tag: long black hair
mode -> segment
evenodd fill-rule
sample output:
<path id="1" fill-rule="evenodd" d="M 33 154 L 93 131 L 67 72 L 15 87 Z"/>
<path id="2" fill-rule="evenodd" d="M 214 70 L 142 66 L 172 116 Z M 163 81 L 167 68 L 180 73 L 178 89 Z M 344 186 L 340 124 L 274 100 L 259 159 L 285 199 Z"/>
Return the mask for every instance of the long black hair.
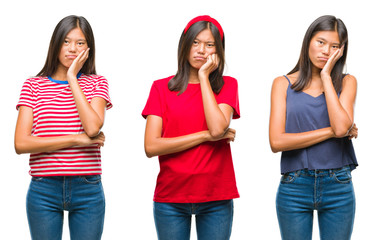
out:
<path id="1" fill-rule="evenodd" d="M 80 72 L 87 74 L 96 74 L 95 63 L 95 45 L 93 32 L 91 27 L 88 21 L 84 17 L 80 16 L 71 15 L 62 19 L 57 25 L 54 30 L 50 43 L 47 58 L 44 66 L 37 76 L 49 76 L 53 75 L 56 71 L 59 63 L 58 57 L 63 43 L 67 34 L 73 29 L 78 28 L 82 31 L 86 39 L 88 47 L 90 48 L 89 52 L 89 56 L 82 68 Z"/>
<path id="2" fill-rule="evenodd" d="M 200 32 L 206 29 L 210 29 L 215 40 L 216 52 L 219 58 L 219 65 L 217 69 L 210 74 L 209 78 L 212 89 L 214 93 L 219 93 L 224 84 L 223 77 L 222 77 L 224 69 L 225 61 L 225 56 L 224 52 L 225 48 L 225 36 L 220 36 L 220 33 L 218 29 L 213 23 L 206 21 L 200 21 L 195 23 L 185 32 L 183 31 L 181 35 L 178 47 L 178 70 L 175 76 L 168 82 L 168 86 L 169 90 L 174 91 L 179 91 L 179 94 L 183 93 L 186 89 L 188 84 L 190 71 L 190 65 L 188 59 L 191 47 L 195 39 Z"/>
<path id="3" fill-rule="evenodd" d="M 301 91 L 310 83 L 312 76 L 312 64 L 309 55 L 309 48 L 310 42 L 313 37 L 317 32 L 322 31 L 336 31 L 338 34 L 340 42 L 340 46 L 344 45 L 344 49 L 342 57 L 338 60 L 332 70 L 331 75 L 332 81 L 336 92 L 340 92 L 342 87 L 342 80 L 344 76 L 343 71 L 345 64 L 347 56 L 348 44 L 348 34 L 347 29 L 345 25 L 342 20 L 330 15 L 326 15 L 320 17 L 313 22 L 308 29 L 304 37 L 301 51 L 299 59 L 295 67 L 287 74 L 292 74 L 299 71 L 299 76 L 295 83 L 292 86 L 293 89 L 297 91 Z"/>

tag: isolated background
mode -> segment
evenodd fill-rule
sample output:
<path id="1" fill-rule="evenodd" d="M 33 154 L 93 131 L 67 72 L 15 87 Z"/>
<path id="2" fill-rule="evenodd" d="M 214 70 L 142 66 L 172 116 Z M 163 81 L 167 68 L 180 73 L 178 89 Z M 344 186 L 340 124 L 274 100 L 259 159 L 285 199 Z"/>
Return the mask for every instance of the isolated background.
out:
<path id="1" fill-rule="evenodd" d="M 241 109 L 241 119 L 232 121 L 232 127 L 237 130 L 236 140 L 232 145 L 232 149 L 238 187 L 242 198 L 235 200 L 235 208 L 232 239 L 259 239 L 270 240 L 281 239 L 275 213 L 275 196 L 280 177 L 279 164 L 281 155 L 271 153 L 268 138 L 268 127 L 271 84 L 275 77 L 285 74 L 293 68 L 298 59 L 304 34 L 311 22 L 321 15 L 330 14 L 342 19 L 349 30 L 349 49 L 346 70 L 358 78 L 358 93 L 355 111 L 355 121 L 359 129 L 359 136 L 354 145 L 360 166 L 352 173 L 357 201 L 357 208 L 353 238 L 358 240 L 370 238 L 372 207 L 370 170 L 372 166 L 369 150 L 372 132 L 371 124 L 371 49 L 372 29 L 371 10 L 366 1 L 329 1 L 319 0 L 307 1 L 273 0 L 251 1 L 197 1 L 193 0 L 183 1 L 109 1 L 83 1 L 69 0 L 61 1 L 14 1 L 0 3 L 0 28 L 1 110 L 0 124 L 2 128 L 0 142 L 1 157 L 0 206 L 0 239 L 30 240 L 25 209 L 25 199 L 30 179 L 28 172 L 28 155 L 16 155 L 13 146 L 13 137 L 17 115 L 16 106 L 23 82 L 40 71 L 45 61 L 50 38 L 57 23 L 64 17 L 72 14 L 85 16 L 92 26 L 96 41 L 96 62 L 98 73 L 106 77 L 110 85 L 110 93 L 114 107 L 107 112 L 104 130 L 107 140 L 102 150 L 103 180 L 107 205 L 103 239 L 133 239 L 148 240 L 157 239 L 152 214 L 152 198 L 159 166 L 157 158 L 146 159 L 143 148 L 145 121 L 141 116 L 152 82 L 176 72 L 176 55 L 179 37 L 187 22 L 195 16 L 207 14 L 217 19 L 224 29 L 226 40 L 226 74 L 238 78 Z M 66 218 L 63 239 L 69 239 Z M 316 224 L 314 230 L 314 239 L 319 239 Z M 196 239 L 194 224 L 192 239 Z"/>

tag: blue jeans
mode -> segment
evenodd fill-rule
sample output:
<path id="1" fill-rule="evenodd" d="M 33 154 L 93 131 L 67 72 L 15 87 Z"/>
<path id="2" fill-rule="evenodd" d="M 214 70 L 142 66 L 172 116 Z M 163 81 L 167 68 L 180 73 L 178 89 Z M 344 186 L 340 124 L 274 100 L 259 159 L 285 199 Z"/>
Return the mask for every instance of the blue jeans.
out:
<path id="1" fill-rule="evenodd" d="M 221 201 L 217 201 L 202 203 L 164 203 L 154 202 L 154 216 L 157 233 L 159 240 L 190 240 L 191 220 L 192 214 L 195 214 L 198 240 L 227 240 L 230 238 L 233 218 L 233 200 L 225 200 Z"/>
<path id="2" fill-rule="evenodd" d="M 100 175 L 91 175 L 93 176 L 51 177 L 33 177 L 30 184 L 27 196 L 27 214 L 31 236 L 33 240 L 62 240 L 63 218 L 64 210 L 69 211 L 69 222 L 70 238 L 73 240 L 100 240 L 103 230 L 105 207 L 105 199 Z"/>
<path id="3" fill-rule="evenodd" d="M 276 201 L 277 215 L 279 223 L 281 234 L 283 240 L 312 240 L 313 214 L 314 209 L 318 211 L 318 221 L 320 236 L 322 240 L 350 240 L 353 227 L 355 211 L 355 199 L 351 175 L 349 166 L 332 170 L 300 170 L 283 175 L 278 189 Z"/>

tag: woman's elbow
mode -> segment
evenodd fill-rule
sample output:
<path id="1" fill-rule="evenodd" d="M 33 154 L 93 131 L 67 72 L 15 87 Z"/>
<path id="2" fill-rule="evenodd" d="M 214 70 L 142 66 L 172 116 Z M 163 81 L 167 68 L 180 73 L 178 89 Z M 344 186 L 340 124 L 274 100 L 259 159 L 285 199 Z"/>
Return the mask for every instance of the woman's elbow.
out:
<path id="1" fill-rule="evenodd" d="M 214 138 L 219 138 L 223 137 L 226 132 L 227 128 L 213 128 L 215 129 L 210 129 L 209 131 L 211 136 Z"/>
<path id="2" fill-rule="evenodd" d="M 342 126 L 340 127 L 332 127 L 332 129 L 336 138 L 340 138 L 344 137 L 348 134 L 349 130 L 352 126 Z"/>
<path id="3" fill-rule="evenodd" d="M 275 146 L 271 145 L 271 151 L 274 153 L 280 152 L 281 150 Z"/>
<path id="4" fill-rule="evenodd" d="M 23 147 L 23 146 L 20 142 L 16 141 L 14 143 L 14 147 L 16 154 L 20 155 L 21 154 L 26 153 L 26 152 Z"/>
<path id="5" fill-rule="evenodd" d="M 151 158 L 155 156 L 156 156 L 156 154 L 153 148 L 147 144 L 145 144 L 145 148 L 144 146 L 146 156 L 149 158 Z"/>
<path id="6" fill-rule="evenodd" d="M 278 142 L 275 141 L 270 139 L 270 146 L 273 153 L 281 152 L 283 150 L 280 148 L 280 144 L 279 146 Z"/>
<path id="7" fill-rule="evenodd" d="M 97 136 L 99 134 L 102 127 L 102 125 L 98 125 L 96 126 L 89 127 L 86 129 L 84 129 L 86 134 L 91 138 L 93 138 Z"/>
<path id="8" fill-rule="evenodd" d="M 346 136 L 348 132 L 348 129 L 335 129 L 334 131 L 333 129 L 335 137 L 337 138 L 341 138 Z"/>

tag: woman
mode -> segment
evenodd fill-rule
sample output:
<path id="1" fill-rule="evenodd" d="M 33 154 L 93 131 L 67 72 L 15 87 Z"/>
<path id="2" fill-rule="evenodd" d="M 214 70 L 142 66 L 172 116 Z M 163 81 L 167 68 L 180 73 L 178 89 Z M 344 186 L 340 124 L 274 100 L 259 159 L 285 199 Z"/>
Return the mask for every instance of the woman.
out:
<path id="1" fill-rule="evenodd" d="M 276 202 L 278 218 L 282 239 L 312 239 L 313 211 L 317 209 L 321 239 L 336 240 L 350 239 L 352 231 L 355 211 L 355 200 L 350 171 L 358 165 L 350 138 L 358 136 L 358 130 L 355 125 L 353 113 L 357 87 L 357 82 L 354 76 L 343 73 L 348 47 L 348 37 L 347 30 L 343 22 L 333 16 L 322 16 L 314 21 L 308 29 L 305 35 L 299 60 L 294 69 L 286 75 L 275 79 L 272 87 L 270 125 L 269 133 L 270 137 L 270 144 L 273 152 L 282 151 L 281 162 L 281 171 L 283 175 L 278 189 Z"/>
<path id="2" fill-rule="evenodd" d="M 32 178 L 27 197 L 27 215 L 32 239 L 61 239 L 62 235 L 63 215 L 64 210 L 69 211 L 69 222 L 71 239 L 100 239 L 102 235 L 105 209 L 105 201 L 103 189 L 101 183 L 101 162 L 100 147 L 104 145 L 105 135 L 100 131 L 104 122 L 105 110 L 112 107 L 108 92 L 108 84 L 105 78 L 96 74 L 95 65 L 95 49 L 93 32 L 88 22 L 84 17 L 69 16 L 62 19 L 56 27 L 51 39 L 47 59 L 43 68 L 35 77 L 25 80 L 17 108 L 19 112 L 15 133 L 15 149 L 18 154 L 31 153 L 29 163 L 31 168 L 30 173 Z"/>
<path id="3" fill-rule="evenodd" d="M 191 215 L 195 213 L 198 239 L 229 239 L 231 232 L 233 213 L 233 204 L 232 199 L 239 197 L 236 184 L 229 142 L 235 139 L 235 130 L 228 127 L 232 118 L 239 118 L 240 114 L 239 109 L 237 82 L 234 78 L 222 76 L 224 68 L 224 45 L 225 37 L 221 26 L 216 20 L 208 16 L 200 16 L 191 20 L 183 31 L 179 42 L 178 53 L 178 70 L 176 75 L 164 79 L 158 80 L 153 83 L 147 103 L 142 113 L 147 120 L 145 135 L 145 150 L 148 157 L 159 156 L 160 172 L 158 176 L 154 199 L 154 215 L 158 238 L 162 240 L 171 239 L 190 239 Z"/>

